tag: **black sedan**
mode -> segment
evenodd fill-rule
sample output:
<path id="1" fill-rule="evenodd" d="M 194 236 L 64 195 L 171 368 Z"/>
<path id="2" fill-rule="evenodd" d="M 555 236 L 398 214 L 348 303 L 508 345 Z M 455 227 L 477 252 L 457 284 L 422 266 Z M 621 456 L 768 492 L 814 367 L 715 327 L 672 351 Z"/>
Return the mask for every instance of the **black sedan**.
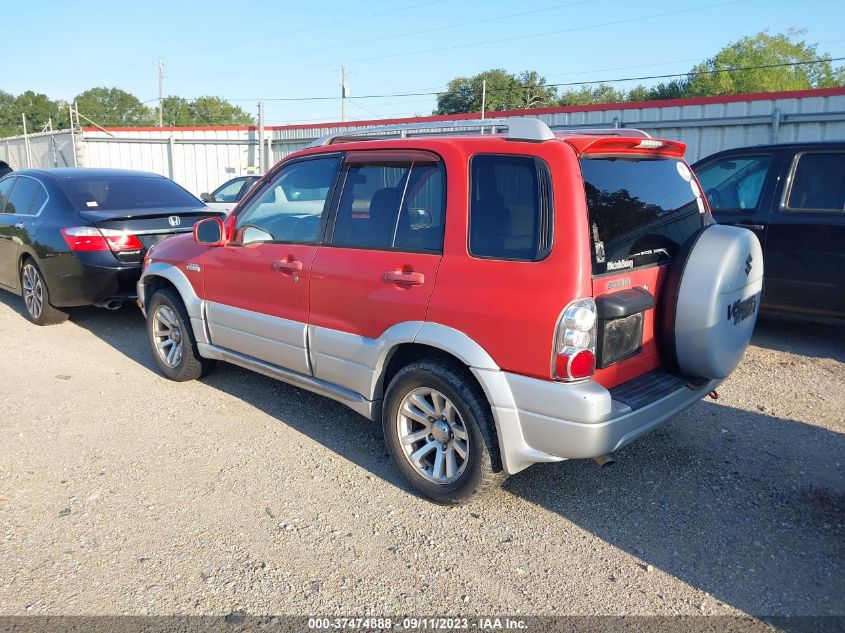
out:
<path id="1" fill-rule="evenodd" d="M 68 308 L 90 304 L 113 309 L 134 298 L 145 252 L 151 245 L 175 234 L 191 231 L 194 223 L 204 218 L 224 215 L 207 207 L 197 198 L 169 179 L 152 173 L 108 169 L 69 168 L 17 171 L 0 178 L 0 287 L 22 295 L 29 318 L 38 325 L 60 323 L 68 318 Z"/>

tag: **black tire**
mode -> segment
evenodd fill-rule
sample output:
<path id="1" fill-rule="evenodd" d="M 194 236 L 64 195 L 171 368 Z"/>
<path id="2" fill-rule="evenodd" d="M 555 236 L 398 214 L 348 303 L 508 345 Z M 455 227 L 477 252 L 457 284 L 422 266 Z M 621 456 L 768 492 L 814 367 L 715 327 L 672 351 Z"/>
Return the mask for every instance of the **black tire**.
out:
<path id="1" fill-rule="evenodd" d="M 167 378 L 178 382 L 194 380 L 203 377 L 213 370 L 216 362 L 212 359 L 206 359 L 200 356 L 187 312 L 181 299 L 175 291 L 169 288 L 162 288 L 155 292 L 149 300 L 147 314 L 147 331 L 153 357 L 159 369 Z M 156 322 L 156 316 L 161 308 L 169 309 L 170 313 L 174 315 L 177 321 L 182 343 L 182 356 L 174 366 L 169 365 L 157 350 L 157 340 L 154 330 Z"/>
<path id="2" fill-rule="evenodd" d="M 405 480 L 417 493 L 439 504 L 458 504 L 501 484 L 506 477 L 500 465 L 499 452 L 490 405 L 480 388 L 465 367 L 457 363 L 437 358 L 419 360 L 406 366 L 395 375 L 387 388 L 382 409 L 382 422 L 385 439 L 390 455 Z M 417 389 L 434 389 L 450 400 L 459 415 L 468 436 L 468 456 L 463 470 L 454 481 L 439 484 L 424 477 L 411 462 L 402 447 L 398 421 L 400 407 L 404 398 Z"/>
<path id="3" fill-rule="evenodd" d="M 54 325 L 65 322 L 69 317 L 68 311 L 56 308 L 49 303 L 49 291 L 44 277 L 34 259 L 27 257 L 23 262 L 20 272 L 21 295 L 24 300 L 24 306 L 27 317 L 32 322 L 40 326 Z"/>

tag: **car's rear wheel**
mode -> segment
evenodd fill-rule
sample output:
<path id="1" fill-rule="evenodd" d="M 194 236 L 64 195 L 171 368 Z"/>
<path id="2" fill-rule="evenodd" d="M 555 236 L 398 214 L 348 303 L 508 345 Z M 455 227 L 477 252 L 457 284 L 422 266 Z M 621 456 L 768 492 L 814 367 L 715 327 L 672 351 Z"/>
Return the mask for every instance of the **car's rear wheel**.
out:
<path id="1" fill-rule="evenodd" d="M 501 482 L 506 475 L 495 464 L 492 456 L 497 454 L 490 407 L 479 387 L 464 368 L 438 360 L 423 360 L 408 365 L 396 374 L 387 389 L 382 414 L 385 439 L 394 462 L 409 485 L 420 494 L 438 503 L 449 504 L 459 503 Z"/>
<path id="2" fill-rule="evenodd" d="M 49 291 L 39 268 L 33 259 L 27 258 L 22 266 L 20 278 L 22 294 L 27 315 L 33 323 L 44 326 L 57 324 L 65 322 L 69 316 L 68 312 L 53 307 L 49 301 Z"/>
<path id="3" fill-rule="evenodd" d="M 163 374 L 170 379 L 176 381 L 187 381 L 197 379 L 209 373 L 214 367 L 214 360 L 202 358 L 199 354 L 187 312 L 179 296 L 169 288 L 163 288 L 154 293 L 149 302 L 147 325 L 148 336 L 156 363 Z"/>

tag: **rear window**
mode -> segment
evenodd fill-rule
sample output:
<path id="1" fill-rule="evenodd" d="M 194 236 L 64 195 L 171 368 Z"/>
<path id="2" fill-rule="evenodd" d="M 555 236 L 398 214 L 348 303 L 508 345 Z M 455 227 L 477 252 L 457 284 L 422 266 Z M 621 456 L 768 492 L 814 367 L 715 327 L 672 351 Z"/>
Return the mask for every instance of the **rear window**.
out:
<path id="1" fill-rule="evenodd" d="M 705 224 L 705 208 L 701 193 L 686 164 L 680 160 L 668 158 L 650 158 L 606 157 L 580 159 L 589 214 L 594 275 L 668 262 L 683 244 Z"/>
<path id="2" fill-rule="evenodd" d="M 77 210 L 111 210 L 193 208 L 202 207 L 203 203 L 173 181 L 162 177 L 146 176 L 104 176 L 92 175 L 59 180 L 60 185 Z"/>

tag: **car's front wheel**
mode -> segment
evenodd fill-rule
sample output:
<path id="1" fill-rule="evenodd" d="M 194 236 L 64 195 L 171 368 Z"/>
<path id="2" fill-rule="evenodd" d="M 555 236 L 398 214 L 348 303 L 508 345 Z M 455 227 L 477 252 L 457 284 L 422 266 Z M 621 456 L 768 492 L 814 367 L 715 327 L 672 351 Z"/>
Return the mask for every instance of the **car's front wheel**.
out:
<path id="1" fill-rule="evenodd" d="M 187 381 L 197 379 L 209 373 L 214 368 L 214 361 L 200 356 L 198 351 L 188 315 L 181 298 L 169 288 L 163 288 L 154 293 L 149 302 L 147 324 L 148 336 L 156 363 L 163 374 L 170 379 L 176 381 Z"/>
<path id="2" fill-rule="evenodd" d="M 65 322 L 69 316 L 68 312 L 54 307 L 49 303 L 49 293 L 46 283 L 40 270 L 33 259 L 27 258 L 22 266 L 20 278 L 22 295 L 27 315 L 32 322 L 38 325 L 52 325 Z"/>
<path id="3" fill-rule="evenodd" d="M 490 407 L 479 387 L 465 369 L 454 364 L 433 359 L 414 362 L 399 371 L 388 386 L 382 412 L 383 429 L 387 446 L 396 465 L 409 485 L 422 495 L 438 503 L 451 504 L 463 502 L 473 495 L 500 483 L 505 475 L 495 464 L 492 456 L 497 450 Z"/>

